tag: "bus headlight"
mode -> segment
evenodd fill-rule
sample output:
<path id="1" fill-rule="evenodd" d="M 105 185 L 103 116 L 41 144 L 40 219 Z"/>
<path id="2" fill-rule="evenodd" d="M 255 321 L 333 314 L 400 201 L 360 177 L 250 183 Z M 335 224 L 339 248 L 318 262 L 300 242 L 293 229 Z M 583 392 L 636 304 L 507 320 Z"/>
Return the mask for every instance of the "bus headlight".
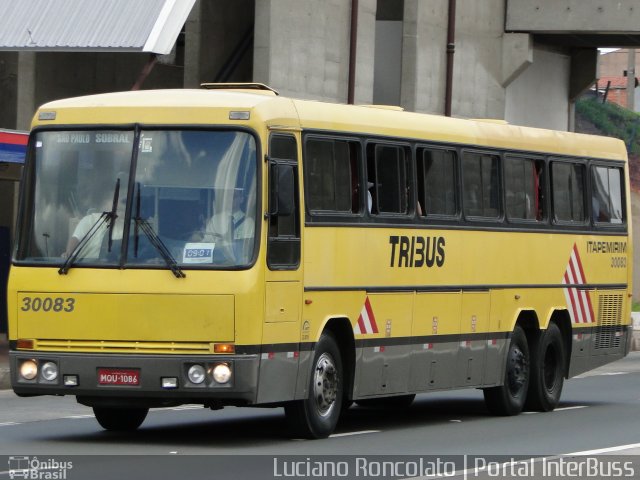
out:
<path id="1" fill-rule="evenodd" d="M 50 361 L 43 364 L 41 369 L 41 373 L 42 377 L 47 381 L 53 381 L 57 379 L 58 375 L 58 367 L 56 363 Z"/>
<path id="2" fill-rule="evenodd" d="M 20 376 L 24 379 L 28 380 L 32 380 L 36 378 L 38 372 L 38 368 L 36 360 L 25 360 L 20 364 L 19 370 Z"/>
<path id="3" fill-rule="evenodd" d="M 202 365 L 196 364 L 190 367 L 187 374 L 189 381 L 194 384 L 199 384 L 203 383 L 206 377 L 206 373 L 205 369 Z"/>
<path id="4" fill-rule="evenodd" d="M 231 376 L 231 370 L 226 363 L 221 363 L 223 364 L 218 364 L 213 368 L 212 373 L 213 378 L 217 383 L 222 384 L 226 383 L 230 380 Z"/>

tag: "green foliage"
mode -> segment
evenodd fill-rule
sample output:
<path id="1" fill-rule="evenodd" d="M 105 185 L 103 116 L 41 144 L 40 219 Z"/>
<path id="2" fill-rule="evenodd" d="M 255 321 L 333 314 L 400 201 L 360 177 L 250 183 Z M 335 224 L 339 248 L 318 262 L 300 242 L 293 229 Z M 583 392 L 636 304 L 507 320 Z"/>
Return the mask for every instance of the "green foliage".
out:
<path id="1" fill-rule="evenodd" d="M 576 103 L 576 113 L 582 116 L 588 120 L 605 135 L 618 138 L 624 141 L 630 154 L 640 155 L 640 115 L 616 104 L 608 102 L 603 104 L 600 100 L 593 98 L 581 98 Z"/>

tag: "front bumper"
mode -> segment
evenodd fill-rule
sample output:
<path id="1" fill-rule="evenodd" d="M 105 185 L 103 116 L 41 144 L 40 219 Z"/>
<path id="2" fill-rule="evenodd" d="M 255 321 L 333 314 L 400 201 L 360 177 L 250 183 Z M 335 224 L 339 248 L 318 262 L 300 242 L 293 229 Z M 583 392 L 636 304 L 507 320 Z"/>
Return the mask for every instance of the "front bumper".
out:
<path id="1" fill-rule="evenodd" d="M 259 365 L 259 355 L 211 355 L 185 356 L 161 355 L 62 353 L 29 351 L 10 351 L 11 382 L 13 390 L 20 396 L 45 395 L 71 395 L 95 399 L 95 404 L 102 399 L 116 398 L 147 399 L 149 404 L 196 403 L 216 403 L 221 405 L 248 404 L 256 403 Z M 204 382 L 198 385 L 191 383 L 187 376 L 188 369 L 195 364 L 202 364 L 206 369 L 220 363 L 225 363 L 231 368 L 232 374 L 230 381 L 224 384 L 218 384 L 208 375 Z M 139 381 L 137 385 L 102 385 L 98 379 L 98 369 L 112 369 L 135 370 L 139 372 Z M 49 382 L 43 378 L 40 371 L 34 380 L 23 379 L 19 373 L 19 367 L 25 360 L 33 360 L 40 366 L 47 362 L 57 363 L 59 373 L 55 380 Z M 163 388 L 162 378 L 177 378 L 177 388 Z M 71 375 L 77 377 L 77 386 L 64 386 L 64 378 Z"/>

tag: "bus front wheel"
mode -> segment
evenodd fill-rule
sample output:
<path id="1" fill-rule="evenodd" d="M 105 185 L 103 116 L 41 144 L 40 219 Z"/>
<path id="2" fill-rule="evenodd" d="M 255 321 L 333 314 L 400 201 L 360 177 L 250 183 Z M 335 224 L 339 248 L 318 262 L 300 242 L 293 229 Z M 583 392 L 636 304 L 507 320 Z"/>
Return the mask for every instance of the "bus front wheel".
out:
<path id="1" fill-rule="evenodd" d="M 541 411 L 552 411 L 559 402 L 563 386 L 565 357 L 562 335 L 556 323 L 550 323 L 546 331 L 542 332 L 532 344 L 531 349 L 531 382 L 525 407 L 530 410 Z"/>
<path id="2" fill-rule="evenodd" d="M 306 399 L 290 402 L 285 407 L 286 418 L 294 434 L 303 438 L 315 439 L 328 437 L 334 430 L 340 415 L 344 392 L 343 381 L 343 369 L 341 355 L 334 336 L 329 332 L 324 332 L 316 345 L 309 387 L 309 394 Z"/>
<path id="3" fill-rule="evenodd" d="M 526 336 L 521 326 L 516 326 L 512 334 L 506 361 L 505 375 L 503 385 L 496 387 L 487 388 L 483 390 L 486 405 L 490 412 L 496 415 L 510 416 L 519 414 L 523 409 L 527 396 L 530 380 L 529 350 Z"/>
<path id="4" fill-rule="evenodd" d="M 121 408 L 99 407 L 93 407 L 94 414 L 97 421 L 105 430 L 112 431 L 132 431 L 136 429 L 142 424 L 146 417 L 149 409 L 147 408 Z"/>

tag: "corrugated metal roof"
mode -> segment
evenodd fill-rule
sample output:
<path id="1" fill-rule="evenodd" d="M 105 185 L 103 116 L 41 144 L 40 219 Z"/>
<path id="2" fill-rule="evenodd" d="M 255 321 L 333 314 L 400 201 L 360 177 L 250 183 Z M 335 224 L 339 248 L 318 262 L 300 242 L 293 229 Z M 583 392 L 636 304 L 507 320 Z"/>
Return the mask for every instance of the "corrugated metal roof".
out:
<path id="1" fill-rule="evenodd" d="M 169 53 L 196 0 L 4 0 L 0 0 L 0 50 L 70 51 L 74 50 L 93 51 L 111 50 L 152 52 L 162 54 Z"/>

